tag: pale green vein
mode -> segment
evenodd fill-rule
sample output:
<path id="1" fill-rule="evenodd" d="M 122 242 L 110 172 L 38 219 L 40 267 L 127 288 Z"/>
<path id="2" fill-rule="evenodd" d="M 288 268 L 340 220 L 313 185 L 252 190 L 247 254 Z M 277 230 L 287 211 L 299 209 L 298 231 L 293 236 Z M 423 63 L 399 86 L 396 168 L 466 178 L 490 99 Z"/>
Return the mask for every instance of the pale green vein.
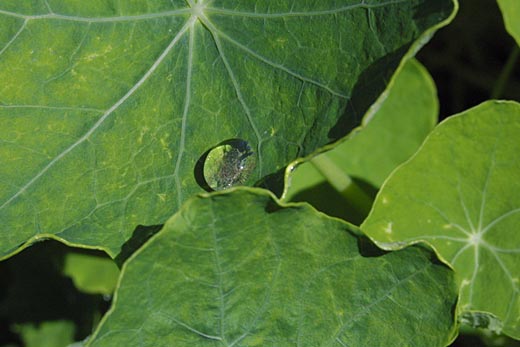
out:
<path id="1" fill-rule="evenodd" d="M 277 265 L 271 280 L 269 286 L 267 286 L 266 292 L 261 305 L 258 310 L 258 311 L 251 321 L 251 323 L 246 327 L 245 332 L 229 345 L 229 347 L 233 347 L 235 345 L 240 342 L 249 335 L 255 326 L 262 316 L 266 311 L 267 307 L 270 302 L 272 293 L 276 283 L 278 280 L 281 273 L 281 265 L 282 263 L 279 249 L 274 242 L 270 242 L 270 244 L 274 250 L 277 261 Z"/>
<path id="2" fill-rule="evenodd" d="M 47 84 L 51 82 L 59 79 L 64 76 L 73 69 L 75 65 L 73 62 L 75 57 L 83 46 L 89 34 L 92 23 L 88 23 L 87 28 L 86 26 L 85 32 L 81 40 L 76 46 L 76 47 L 72 52 L 69 57 L 69 66 L 61 72 L 54 76 L 49 78 L 44 81 L 44 84 Z"/>
<path id="3" fill-rule="evenodd" d="M 194 27 L 195 21 L 193 21 L 190 27 L 189 34 L 189 40 L 187 64 L 188 64 L 187 68 L 185 88 L 186 88 L 184 104 L 184 108 L 183 110 L 181 128 L 179 144 L 178 155 L 174 171 L 175 180 L 177 188 L 177 199 L 180 207 L 182 203 L 181 192 L 182 192 L 179 171 L 182 158 L 185 150 L 186 132 L 186 127 L 191 98 L 191 86 L 192 72 L 194 52 L 194 35 Z"/>
<path id="4" fill-rule="evenodd" d="M 0 51 L 0 56 L 13 44 L 23 31 L 25 28 L 27 24 L 28 20 L 24 20 L 24 21 L 20 28 L 19 29 L 11 39 Z"/>
<path id="5" fill-rule="evenodd" d="M 12 146 L 38 155 L 42 157 L 48 158 L 49 156 L 45 153 L 39 150 L 26 146 L 25 146 L 13 141 L 9 141 L 0 139 L 0 144 L 7 144 Z"/>
<path id="6" fill-rule="evenodd" d="M 474 290 L 475 284 L 478 274 L 480 255 L 480 249 L 478 246 L 474 246 L 474 263 L 473 270 L 469 285 L 470 285 L 469 292 L 469 296 L 468 301 L 470 304 L 473 303 Z"/>
<path id="7" fill-rule="evenodd" d="M 223 341 L 228 345 L 225 336 L 225 330 L 224 326 L 225 322 L 225 305 L 223 287 L 223 273 L 221 265 L 220 253 L 218 247 L 219 246 L 216 227 L 215 229 L 214 224 L 216 219 L 217 220 L 212 204 L 211 209 L 212 223 L 209 227 L 212 233 L 214 248 L 214 259 L 217 275 L 217 279 L 218 283 L 215 285 L 218 289 L 219 311 L 219 325 L 220 335 Z"/>
<path id="8" fill-rule="evenodd" d="M 47 0 L 44 0 L 44 3 L 46 7 L 49 12 L 50 13 L 54 13 L 54 11 L 53 11 L 51 6 L 50 5 Z"/>
<path id="9" fill-rule="evenodd" d="M 430 240 L 445 240 L 449 242 L 453 241 L 454 242 L 463 243 L 467 243 L 469 239 L 459 238 L 443 235 L 430 235 L 432 236 L 424 235 L 426 236 L 422 236 L 414 238 L 410 238 L 406 239 L 406 241 L 413 242 L 417 241 Z"/>
<path id="10" fill-rule="evenodd" d="M 202 332 L 177 319 L 173 317 L 168 316 L 164 316 L 165 318 L 170 320 L 181 326 L 194 333 L 204 338 L 212 340 L 222 341 L 221 337 L 209 335 Z"/>
<path id="11" fill-rule="evenodd" d="M 320 82 L 308 77 L 302 75 L 289 69 L 281 64 L 272 61 L 268 59 L 240 43 L 221 31 L 210 21 L 206 17 L 207 23 L 205 22 L 211 29 L 213 31 L 242 50 L 246 52 L 262 62 L 274 68 L 282 71 L 304 82 L 307 82 L 314 85 L 326 90 L 330 93 L 336 96 L 346 99 L 348 98 L 348 96 L 340 92 L 334 90 L 328 86 Z"/>
<path id="12" fill-rule="evenodd" d="M 27 108 L 32 109 L 55 110 L 61 110 L 68 111 L 66 110 L 77 111 L 81 111 L 94 112 L 101 113 L 105 112 L 102 109 L 77 107 L 57 106 L 37 105 L 1 105 L 0 103 L 0 109 L 14 109 L 18 108 L 22 109 Z"/>
<path id="13" fill-rule="evenodd" d="M 0 205 L 0 209 L 2 209 L 8 205 L 22 194 L 36 182 L 50 169 L 58 162 L 65 157 L 77 147 L 84 142 L 103 124 L 106 119 L 138 90 L 148 79 L 155 71 L 196 19 L 196 17 L 191 17 L 172 40 L 166 48 L 136 84 L 132 88 L 101 116 L 99 120 L 82 136 L 53 159 L 30 180 L 13 195 Z"/>
<path id="14" fill-rule="evenodd" d="M 119 204 L 124 203 L 121 209 L 122 210 L 122 214 L 126 219 L 126 211 L 127 205 L 132 196 L 142 187 L 149 184 L 162 181 L 163 180 L 170 179 L 174 176 L 170 174 L 165 176 L 157 177 L 142 181 L 140 181 L 134 185 L 131 191 L 125 196 L 119 199 L 108 201 L 103 203 L 99 203 L 96 197 L 96 206 L 93 207 L 90 212 L 85 215 L 81 218 L 76 220 L 72 223 L 65 226 L 61 229 L 55 233 L 56 236 L 61 234 L 74 227 L 80 225 L 91 217 L 101 208 L 111 205 Z M 123 235 L 127 230 L 123 228 L 124 222 L 124 217 L 120 223 L 119 234 Z M 97 189 L 95 187 L 93 191 L 95 195 Z M 126 241 L 126 238 L 122 237 L 122 242 Z"/>
<path id="15" fill-rule="evenodd" d="M 351 317 L 349 321 L 341 326 L 334 335 L 331 341 L 326 345 L 332 345 L 334 340 L 340 337 L 347 329 L 353 325 L 353 323 L 370 312 L 372 308 L 386 300 L 390 298 L 391 293 L 406 283 L 412 280 L 414 277 L 427 271 L 429 267 L 425 266 L 420 269 L 412 273 L 398 282 L 392 286 L 378 299 L 373 302 L 362 310 L 361 310 Z"/>
<path id="16" fill-rule="evenodd" d="M 511 273 L 502 260 L 498 255 L 493 252 L 491 252 L 495 258 L 501 268 L 510 281 L 513 292 L 511 295 L 510 303 L 508 306 L 507 312 L 505 316 L 504 321 L 508 321 L 514 307 L 515 306 L 511 303 L 514 302 L 515 296 L 520 292 L 516 282 L 515 282 Z"/>
<path id="17" fill-rule="evenodd" d="M 210 32 L 214 40 L 218 50 L 220 56 L 222 60 L 235 90 L 236 95 L 256 136 L 258 141 L 258 156 L 259 170 L 261 176 L 262 174 L 262 153 L 261 148 L 262 140 L 260 132 L 255 124 L 249 108 L 242 94 L 238 81 L 224 52 L 221 42 L 217 33 L 213 31 L 214 26 L 212 24 L 205 16 L 198 17 L 206 26 Z"/>
<path id="18" fill-rule="evenodd" d="M 471 243 L 467 243 L 467 244 L 460 248 L 454 255 L 450 262 L 451 265 L 454 266 L 456 262 L 460 255 L 462 255 L 464 252 L 466 250 L 472 246 L 472 244 Z"/>
<path id="19" fill-rule="evenodd" d="M 520 253 L 520 248 L 509 249 L 505 248 L 496 247 L 488 244 L 487 247 L 495 252 L 502 253 Z"/>
<path id="20" fill-rule="evenodd" d="M 274 18 L 297 17 L 305 17 L 329 15 L 336 14 L 360 8 L 367 9 L 375 8 L 398 4 L 406 2 L 408 0 L 402 0 L 392 1 L 376 4 L 366 4 L 364 0 L 359 3 L 354 5 L 345 6 L 333 9 L 329 9 L 314 11 L 294 11 L 275 13 L 263 13 L 239 11 L 209 7 L 205 8 L 205 12 L 218 14 L 232 16 L 252 17 L 261 18 Z"/>
<path id="21" fill-rule="evenodd" d="M 493 148 L 491 156 L 490 161 L 482 190 L 482 197 L 480 209 L 479 214 L 478 227 L 478 231 L 481 232 L 485 209 L 488 189 L 489 182 L 494 168 L 496 164 L 496 154 L 497 150 L 498 142 L 503 136 L 497 134 L 495 142 Z M 502 131 L 499 132 L 502 133 Z"/>
<path id="22" fill-rule="evenodd" d="M 348 267 L 350 262 L 354 260 L 360 256 L 356 253 L 355 255 L 337 262 L 324 266 L 318 269 L 307 279 L 302 287 L 303 288 L 300 295 L 302 296 L 305 294 L 309 295 L 308 292 L 310 291 L 309 287 L 316 282 L 320 275 L 329 271 L 333 268 L 340 265 L 345 265 L 343 266 Z M 305 315 L 304 312 L 305 305 L 301 303 L 301 299 L 298 299 L 300 302 L 297 315 L 298 319 L 298 327 L 296 341 L 296 346 L 300 347 L 303 342 L 305 342 L 303 335 L 304 331 L 302 328 L 304 324 Z"/>
<path id="23" fill-rule="evenodd" d="M 71 16 L 52 13 L 37 15 L 25 15 L 3 10 L 0 10 L 0 14 L 22 19 L 26 20 L 61 20 L 68 21 L 92 23 L 115 22 L 136 21 L 153 19 L 166 17 L 187 15 L 191 13 L 191 8 L 185 8 L 183 9 L 138 15 L 103 17 L 85 17 Z"/>
<path id="24" fill-rule="evenodd" d="M 426 206 L 432 209 L 445 221 L 451 226 L 456 227 L 454 228 L 458 230 L 468 237 L 472 237 L 472 233 L 468 231 L 458 223 L 453 223 L 443 211 L 439 208 L 430 202 L 420 200 L 416 199 L 412 199 L 412 201 L 414 201 L 418 203 Z"/>
<path id="25" fill-rule="evenodd" d="M 486 233 L 497 224 L 503 220 L 515 214 L 520 212 L 520 208 L 518 208 L 513 210 L 512 210 L 498 217 L 491 222 L 485 227 L 483 229 L 481 232 L 482 236 L 483 235 Z"/>
<path id="26" fill-rule="evenodd" d="M 469 209 L 468 209 L 463 196 L 460 185 L 457 185 L 457 189 L 458 197 L 462 210 L 463 210 L 466 221 L 471 231 L 474 232 L 476 231 L 475 227 L 470 216 Z"/>

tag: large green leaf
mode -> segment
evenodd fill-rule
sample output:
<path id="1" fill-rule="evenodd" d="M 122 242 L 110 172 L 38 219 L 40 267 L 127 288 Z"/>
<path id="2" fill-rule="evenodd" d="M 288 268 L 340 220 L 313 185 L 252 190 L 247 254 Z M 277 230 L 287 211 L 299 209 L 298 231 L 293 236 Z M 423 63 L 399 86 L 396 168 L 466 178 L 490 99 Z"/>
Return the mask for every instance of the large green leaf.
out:
<path id="1" fill-rule="evenodd" d="M 516 42 L 520 45 L 520 1 L 516 0 L 497 0 L 499 6 L 501 10 L 503 15 L 506 28 L 509 33 L 515 38 Z"/>
<path id="2" fill-rule="evenodd" d="M 371 213 L 362 226 L 362 230 L 375 240 L 379 246 L 389 249 L 397 249 L 420 240 L 430 243 L 438 252 L 456 271 L 461 293 L 460 303 L 461 313 L 465 320 L 473 320 L 475 324 L 499 330 L 520 339 L 520 230 L 520 104 L 513 102 L 486 102 L 462 114 L 449 118 L 435 129 L 418 153 L 407 163 L 398 169 L 385 183 L 377 198 Z"/>
<path id="3" fill-rule="evenodd" d="M 194 198 L 166 223 L 164 229 L 125 263 L 113 306 L 88 345 L 93 347 L 134 345 L 138 342 L 140 346 L 339 346 L 445 346 L 453 338 L 456 288 L 451 270 L 436 260 L 430 251 L 417 247 L 385 254 L 365 240 L 359 240 L 350 233 L 355 227 L 328 217 L 305 205 L 280 206 L 266 191 L 247 189 Z"/>
<path id="4" fill-rule="evenodd" d="M 452 15 L 455 6 L 452 0 L 406 0 L 250 1 L 138 0 L 129 2 L 111 1 L 50 0 L 30 1 L 5 0 L 0 3 L 0 185 L 1 254 L 7 255 L 31 238 L 55 237 L 69 243 L 102 248 L 114 257 L 138 224 L 151 225 L 163 223 L 187 197 L 201 191 L 201 170 L 197 163 L 208 150 L 228 139 L 241 139 L 247 142 L 256 158 L 256 165 L 244 183 L 250 184 L 282 168 L 290 161 L 342 136 L 358 124 L 363 114 L 384 89 L 387 81 L 407 51 L 416 49 L 426 41 L 412 43 L 422 35 L 426 38 Z"/>
<path id="5" fill-rule="evenodd" d="M 286 199 L 294 199 L 298 201 L 310 198 L 315 207 L 330 214 L 327 204 L 329 200 L 334 207 L 343 209 L 342 217 L 354 222 L 351 211 L 357 207 L 361 214 L 370 209 L 372 201 L 357 185 L 361 182 L 370 184 L 375 188 L 379 188 L 388 175 L 400 164 L 413 155 L 437 122 L 438 112 L 438 103 L 435 85 L 425 68 L 415 60 L 410 60 L 405 64 L 396 77 L 386 97 L 373 106 L 372 114 L 365 120 L 366 124 L 353 136 L 348 137 L 345 141 L 331 150 L 319 155 L 300 165 L 291 174 Z M 345 201 L 341 203 L 337 200 L 326 196 L 320 201 L 313 199 L 318 195 L 314 190 L 315 185 L 322 187 L 325 183 L 329 184 L 342 194 Z"/>

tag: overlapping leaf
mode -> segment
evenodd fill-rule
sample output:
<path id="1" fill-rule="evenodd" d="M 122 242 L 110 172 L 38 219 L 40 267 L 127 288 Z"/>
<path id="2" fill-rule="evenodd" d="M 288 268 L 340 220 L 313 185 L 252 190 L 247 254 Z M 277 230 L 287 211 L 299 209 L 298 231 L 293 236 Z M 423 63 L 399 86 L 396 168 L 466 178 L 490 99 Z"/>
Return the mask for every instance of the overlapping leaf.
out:
<path id="1" fill-rule="evenodd" d="M 8 1 L 0 2 L 0 188 L 0 254 L 7 255 L 31 238 L 56 237 L 71 243 L 103 248 L 114 257 L 136 226 L 160 224 L 188 197 L 202 190 L 197 179 L 197 162 L 207 150 L 225 140 L 237 138 L 247 141 L 257 157 L 248 184 L 278 170 L 292 160 L 342 136 L 358 123 L 364 112 L 384 89 L 386 82 L 415 39 L 446 21 L 455 7 L 451 0 L 246 1 L 87 1 Z"/>
<path id="2" fill-rule="evenodd" d="M 373 112 L 359 132 L 331 150 L 317 156 L 310 161 L 300 165 L 291 173 L 290 184 L 287 193 L 287 199 L 295 198 L 297 202 L 306 199 L 322 211 L 339 216 L 354 222 L 364 218 L 371 207 L 372 199 L 360 186 L 365 183 L 378 189 L 391 172 L 414 153 L 437 122 L 438 104 L 435 86 L 429 74 L 417 60 L 410 60 L 403 67 L 395 78 L 394 85 L 387 91 L 388 96 L 372 108 Z M 338 198 L 332 199 L 325 194 L 320 200 L 320 192 L 327 192 L 326 185 L 333 187 L 341 194 Z M 360 216 L 352 214 L 357 207 Z"/>
<path id="3" fill-rule="evenodd" d="M 520 45 L 520 2 L 515 0 L 497 0 L 498 3 L 503 15 L 506 28 L 511 35 L 515 38 L 516 42 Z"/>
<path id="4" fill-rule="evenodd" d="M 373 210 L 362 226 L 362 230 L 386 249 L 397 249 L 420 240 L 429 242 L 456 271 L 461 291 L 461 313 L 466 321 L 472 321 L 476 324 L 520 338 L 520 159 L 520 104 L 512 102 L 489 102 L 445 121 L 430 135 L 421 149 L 411 160 L 396 171 L 385 183 L 376 200 Z"/>
<path id="5" fill-rule="evenodd" d="M 385 254 L 365 240 L 359 240 L 350 233 L 355 227 L 325 216 L 306 205 L 283 207 L 264 191 L 247 189 L 192 199 L 168 221 L 163 230 L 135 254 L 123 267 L 121 279 L 112 308 L 88 345 L 92 347 L 134 345 L 145 346 L 313 346 L 446 346 L 454 336 L 454 310 L 457 297 L 452 271 L 434 259 L 430 251 L 417 247 Z"/>

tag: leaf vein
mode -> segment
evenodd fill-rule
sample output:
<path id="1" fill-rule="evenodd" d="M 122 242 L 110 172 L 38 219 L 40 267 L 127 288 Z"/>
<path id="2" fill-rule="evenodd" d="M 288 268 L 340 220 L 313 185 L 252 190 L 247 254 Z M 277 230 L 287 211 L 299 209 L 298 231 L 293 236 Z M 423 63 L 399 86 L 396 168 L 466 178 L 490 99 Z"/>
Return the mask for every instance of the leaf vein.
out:
<path id="1" fill-rule="evenodd" d="M 316 11 L 295 11 L 275 13 L 262 13 L 222 9 L 209 7 L 205 9 L 205 12 L 231 16 L 253 17 L 260 18 L 273 18 L 296 17 L 307 17 L 328 15 L 335 14 L 352 10 L 359 8 L 367 9 L 383 7 L 390 5 L 394 5 L 408 1 L 406 0 L 391 1 L 375 4 L 366 4 L 364 0 L 357 4 L 345 6 L 333 9 L 320 10 Z"/>
<path id="2" fill-rule="evenodd" d="M 191 98 L 191 84 L 193 64 L 194 48 L 194 29 L 193 24 L 196 22 L 193 22 L 190 28 L 189 33 L 189 41 L 187 62 L 188 64 L 187 68 L 185 88 L 186 88 L 185 98 L 181 124 L 181 129 L 179 143 L 178 155 L 175 166 L 174 172 L 175 180 L 177 188 L 177 194 L 178 206 L 181 206 L 182 202 L 182 194 L 181 183 L 179 174 L 180 166 L 183 156 L 185 150 L 186 134 L 186 127 Z"/>
<path id="3" fill-rule="evenodd" d="M 0 10 L 0 14 L 23 19 L 27 21 L 30 20 L 61 20 L 77 22 L 96 23 L 103 23 L 145 20 L 167 17 L 187 15 L 191 13 L 191 9 L 187 8 L 182 9 L 162 12 L 137 15 L 118 16 L 108 17 L 82 17 L 51 13 L 35 15 L 25 15 L 3 10 Z"/>
<path id="4" fill-rule="evenodd" d="M 296 72 L 291 70 L 283 65 L 272 61 L 259 54 L 246 46 L 235 40 L 223 32 L 219 30 L 212 24 L 212 29 L 224 38 L 242 50 L 246 52 L 262 62 L 274 68 L 282 71 L 300 80 L 317 86 L 326 90 L 330 93 L 336 96 L 346 99 L 349 97 L 342 93 L 337 91 L 326 85 L 318 81 L 308 77 L 306 77 Z"/>
<path id="5" fill-rule="evenodd" d="M 243 96 L 237 79 L 225 54 L 220 40 L 218 34 L 214 31 L 214 27 L 208 19 L 204 17 L 205 18 L 200 18 L 207 27 L 210 32 L 211 33 L 217 47 L 217 49 L 226 69 L 231 81 L 235 91 L 237 97 L 254 132 L 257 138 L 258 142 L 258 147 L 260 147 L 262 143 L 262 139 L 259 131 L 254 121 L 249 108 Z M 262 172 L 262 154 L 260 148 L 258 148 L 258 157 L 259 169 L 260 175 Z"/>
<path id="6" fill-rule="evenodd" d="M 11 39 L 6 44 L 0 51 L 0 56 L 13 44 L 23 31 L 25 28 L 27 24 L 28 20 L 24 20 L 23 24 L 21 25 L 19 29 Z"/>
<path id="7" fill-rule="evenodd" d="M 148 80 L 148 79 L 155 71 L 184 34 L 195 19 L 195 17 L 191 17 L 173 39 L 144 75 L 141 78 L 131 89 L 103 114 L 95 124 L 82 136 L 76 141 L 55 157 L 31 179 L 14 194 L 0 205 L 0 210 L 4 208 L 21 195 L 45 174 L 50 169 L 58 162 L 66 156 L 77 147 L 88 139 L 104 122 L 111 114 L 133 95 L 136 90 Z"/>

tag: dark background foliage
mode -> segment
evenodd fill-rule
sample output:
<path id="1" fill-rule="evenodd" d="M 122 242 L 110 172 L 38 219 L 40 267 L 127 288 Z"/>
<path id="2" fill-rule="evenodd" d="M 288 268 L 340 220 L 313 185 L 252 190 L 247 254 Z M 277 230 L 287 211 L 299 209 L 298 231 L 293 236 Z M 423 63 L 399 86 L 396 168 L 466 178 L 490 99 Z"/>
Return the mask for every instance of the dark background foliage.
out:
<path id="1" fill-rule="evenodd" d="M 438 31 L 430 42 L 417 54 L 417 58 L 425 65 L 434 79 L 437 86 L 440 104 L 440 119 L 458 113 L 489 99 L 497 99 L 520 100 L 520 50 L 512 37 L 506 32 L 500 10 L 495 0 L 460 0 L 460 9 L 455 19 L 446 27 Z"/>

